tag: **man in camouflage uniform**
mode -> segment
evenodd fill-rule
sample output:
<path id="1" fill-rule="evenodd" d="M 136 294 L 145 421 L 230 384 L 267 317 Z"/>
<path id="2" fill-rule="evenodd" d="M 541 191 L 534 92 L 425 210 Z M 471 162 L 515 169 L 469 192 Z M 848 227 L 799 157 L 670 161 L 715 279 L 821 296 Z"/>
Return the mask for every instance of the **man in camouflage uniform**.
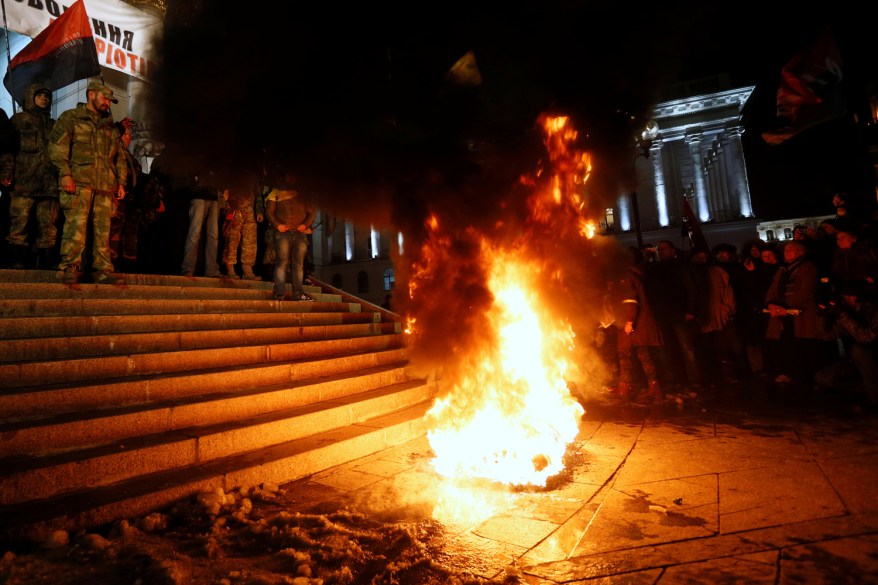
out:
<path id="1" fill-rule="evenodd" d="M 10 267 L 19 269 L 27 267 L 30 255 L 29 230 L 31 219 L 35 216 L 38 232 L 34 244 L 38 256 L 37 267 L 43 269 L 53 267 L 57 263 L 53 258 L 58 239 L 58 224 L 61 214 L 58 193 L 57 172 L 48 155 L 47 140 L 55 122 L 50 116 L 52 93 L 44 84 L 34 83 L 27 88 L 23 97 L 22 111 L 12 115 L 11 122 L 15 130 L 15 141 L 14 152 L 9 158 L 12 164 L 4 166 L 0 183 L 12 186 L 10 209 L 10 226 L 7 241 L 10 245 L 12 261 Z"/>
<path id="2" fill-rule="evenodd" d="M 225 241 L 223 256 L 228 276 L 232 278 L 237 277 L 234 268 L 237 261 L 239 246 L 242 271 L 241 278 L 248 280 L 262 280 L 259 276 L 254 273 L 253 269 L 257 254 L 257 223 L 264 220 L 264 204 L 260 191 L 262 186 L 255 182 L 251 185 L 246 185 L 242 187 L 233 187 L 230 191 L 223 228 L 223 234 Z"/>
<path id="3" fill-rule="evenodd" d="M 113 121 L 109 103 L 117 103 L 112 90 L 96 80 L 87 86 L 87 101 L 61 114 L 49 137 L 49 155 L 58 170 L 61 190 L 60 201 L 65 217 L 61 245 L 62 259 L 58 267 L 63 271 L 62 282 L 74 285 L 80 281 L 88 230 L 92 230 L 93 243 L 91 268 L 97 283 L 119 284 L 124 280 L 113 272 L 113 265 L 110 258 L 109 239 L 111 218 L 113 211 L 113 197 L 124 198 L 127 169 L 124 156 L 120 156 L 121 136 Z"/>

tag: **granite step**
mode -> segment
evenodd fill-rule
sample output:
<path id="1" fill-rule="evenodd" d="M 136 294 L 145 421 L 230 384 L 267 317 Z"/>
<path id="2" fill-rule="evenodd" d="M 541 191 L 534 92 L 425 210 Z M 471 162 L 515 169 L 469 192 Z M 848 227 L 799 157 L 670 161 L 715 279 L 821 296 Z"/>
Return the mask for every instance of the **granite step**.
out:
<path id="1" fill-rule="evenodd" d="M 221 489 L 227 492 L 240 488 L 245 490 L 268 483 L 279 484 L 309 476 L 329 468 L 423 436 L 427 430 L 424 416 L 433 401 L 425 401 L 408 408 L 376 416 L 344 427 L 328 430 L 256 450 L 180 469 L 168 469 L 98 487 L 78 489 L 51 497 L 26 502 L 0 506 L 0 535 L 7 541 L 42 541 L 54 530 L 76 531 L 99 526 L 124 518 L 134 518 L 163 508 L 198 493 Z"/>
<path id="2" fill-rule="evenodd" d="M 0 460 L 0 506 L 49 497 L 85 486 L 95 487 L 167 469 L 187 467 L 264 448 L 306 436 L 362 422 L 378 413 L 394 412 L 428 400 L 435 394 L 434 388 L 420 380 L 408 380 L 404 373 L 365 376 L 357 386 L 369 388 L 352 394 L 336 383 L 334 393 L 329 382 L 263 392 L 277 395 L 263 398 L 245 393 L 234 397 L 183 405 L 156 405 L 148 411 L 99 413 L 92 420 L 84 416 L 68 423 L 58 420 L 21 430 L 20 435 L 28 435 L 17 445 L 25 449 L 50 450 L 46 455 L 11 455 Z M 310 394 L 325 392 L 326 398 L 304 402 L 295 396 L 297 390 Z M 226 418 L 230 408 L 236 408 L 234 421 Z M 249 397 L 260 404 L 244 406 Z M 99 433 L 88 427 L 102 426 Z M 74 449 L 67 441 L 78 443 Z M 51 453 L 60 447 L 63 451 Z"/>
<path id="3" fill-rule="evenodd" d="M 78 358 L 0 363 L 0 390 L 51 384 L 115 379 L 136 376 L 154 375 L 217 368 L 225 368 L 263 363 L 322 358 L 337 354 L 384 350 L 404 346 L 404 334 L 387 332 L 387 324 L 381 324 L 382 329 L 379 333 L 365 336 L 322 339 L 305 339 L 293 342 L 246 345 L 246 337 L 251 333 L 246 331 L 231 331 L 223 338 L 226 342 L 215 347 L 99 356 Z M 396 328 L 396 324 L 389 324 L 391 328 Z"/>
<path id="4" fill-rule="evenodd" d="M 315 359 L 294 360 L 275 363 L 258 363 L 235 367 L 219 367 L 200 370 L 127 377 L 97 382 L 88 380 L 81 383 L 63 383 L 14 389 L 0 393 L 0 410 L 4 415 L 1 424 L 13 424 L 20 420 L 56 416 L 66 413 L 99 409 L 127 407 L 157 401 L 180 400 L 195 396 L 237 391 L 243 388 L 274 385 L 293 384 L 298 381 L 323 376 L 335 376 L 355 371 L 407 363 L 407 350 L 403 346 L 377 351 L 338 354 Z M 0 453 L 2 453 L 2 439 L 6 432 L 0 429 Z"/>
<path id="5" fill-rule="evenodd" d="M 153 510 L 199 491 L 286 482 L 412 439 L 426 433 L 423 417 L 437 393 L 436 384 L 414 377 L 409 370 L 407 339 L 399 316 L 316 280 L 306 288 L 317 302 L 274 301 L 271 282 L 156 275 L 126 275 L 125 285 L 60 284 L 56 272 L 0 270 L 0 535 L 32 535 L 49 527 L 77 530 Z"/>
<path id="6" fill-rule="evenodd" d="M 29 339 L 0 340 L 0 363 L 41 361 L 129 355 L 157 352 L 179 352 L 202 349 L 276 344 L 331 339 L 350 338 L 399 333 L 399 323 L 363 323 L 296 325 L 277 327 L 255 327 L 245 320 L 240 320 L 237 327 L 219 327 L 203 330 L 182 330 L 66 336 L 41 337 Z"/>
<path id="7" fill-rule="evenodd" d="M 104 315 L 79 316 L 75 315 L 55 316 L 7 317 L 0 320 L 0 339 L 19 340 L 27 339 L 32 340 L 55 337 L 71 337 L 180 331 L 255 328 L 300 327 L 377 323 L 381 323 L 381 315 L 376 313 L 342 312 L 277 312 L 227 313 L 224 307 L 217 306 L 213 312 L 179 313 L 169 311 L 151 314 L 133 313 L 121 313 L 108 318 Z M 0 361 L 5 357 L 5 352 L 0 351 Z"/>

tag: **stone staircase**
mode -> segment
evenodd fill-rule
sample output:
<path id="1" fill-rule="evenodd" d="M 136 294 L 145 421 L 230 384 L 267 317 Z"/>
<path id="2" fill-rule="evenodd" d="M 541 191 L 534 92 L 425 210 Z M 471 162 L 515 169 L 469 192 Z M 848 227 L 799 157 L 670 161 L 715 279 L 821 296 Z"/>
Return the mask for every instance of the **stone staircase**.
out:
<path id="1" fill-rule="evenodd" d="M 200 491 L 285 483 L 425 434 L 423 416 L 436 394 L 435 383 L 412 377 L 408 371 L 404 332 L 396 315 L 318 282 L 306 288 L 317 302 L 274 301 L 270 282 L 128 274 L 126 285 L 60 285 L 54 272 L 0 270 L 0 539 L 36 539 L 54 529 L 77 530 L 147 513 Z"/>

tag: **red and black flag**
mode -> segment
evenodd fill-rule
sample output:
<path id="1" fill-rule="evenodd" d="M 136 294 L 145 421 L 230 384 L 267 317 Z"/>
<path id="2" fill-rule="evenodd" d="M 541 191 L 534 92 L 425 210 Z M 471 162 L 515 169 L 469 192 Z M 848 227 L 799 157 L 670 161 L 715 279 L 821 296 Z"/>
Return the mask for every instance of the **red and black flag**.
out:
<path id="1" fill-rule="evenodd" d="M 683 216 L 681 227 L 683 241 L 684 245 L 687 239 L 692 250 L 708 250 L 708 245 L 706 239 L 701 229 L 701 227 L 691 206 L 688 200 L 684 195 L 682 205 Z"/>
<path id="2" fill-rule="evenodd" d="M 763 138 L 768 144 L 777 145 L 814 126 L 840 117 L 846 114 L 841 85 L 842 79 L 842 59 L 830 28 L 826 27 L 812 44 L 802 49 L 783 67 L 776 100 L 778 128 L 762 133 Z"/>
<path id="3" fill-rule="evenodd" d="M 33 83 L 41 83 L 53 91 L 79 80 L 101 74 L 93 35 L 83 0 L 77 0 L 69 8 L 40 33 L 12 59 L 8 71 L 3 80 L 4 85 L 10 94 L 21 105 L 27 87 Z"/>

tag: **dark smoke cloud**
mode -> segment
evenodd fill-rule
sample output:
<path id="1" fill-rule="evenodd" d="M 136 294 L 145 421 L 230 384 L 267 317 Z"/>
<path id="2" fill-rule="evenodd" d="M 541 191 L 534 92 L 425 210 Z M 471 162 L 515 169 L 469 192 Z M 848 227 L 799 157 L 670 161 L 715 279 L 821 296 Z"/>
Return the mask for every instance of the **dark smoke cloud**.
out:
<path id="1" fill-rule="evenodd" d="M 399 219 L 399 188 L 438 172 L 450 192 L 475 179 L 501 187 L 519 172 L 515 167 L 533 152 L 533 127 L 538 113 L 553 109 L 577 116 L 595 152 L 611 163 L 630 146 L 632 115 L 638 122 L 655 99 L 655 90 L 668 68 L 655 66 L 656 51 L 647 51 L 644 41 L 652 24 L 648 13 L 633 17 L 614 7 L 593 7 L 595 3 L 547 1 L 493 10 L 456 2 L 420 3 L 408 9 L 373 3 L 366 7 L 303 8 L 301 2 L 249 3 L 232 8 L 225 2 L 178 0 L 169 3 L 154 99 L 160 112 L 159 131 L 176 155 L 197 166 L 228 169 L 251 168 L 266 156 L 273 165 L 295 167 L 315 189 L 324 208 L 379 223 Z M 474 51 L 484 82 L 478 87 L 455 86 L 444 79 L 450 66 L 469 50 Z M 484 158 L 502 158 L 507 164 L 486 166 Z M 618 169 L 605 166 L 598 175 L 615 175 Z M 495 196 L 482 191 L 481 199 Z"/>
<path id="2" fill-rule="evenodd" d="M 575 315 L 582 324 L 593 323 L 600 305 L 595 302 L 604 287 L 601 272 L 612 257 L 598 242 L 584 243 L 578 235 L 558 234 L 566 219 L 535 226 L 527 221 L 526 193 L 517 180 L 546 161 L 537 118 L 544 111 L 571 116 L 581 135 L 579 147 L 595 156 L 595 172 L 589 184 L 595 213 L 630 181 L 632 138 L 656 100 L 656 89 L 676 67 L 658 61 L 675 50 L 675 39 L 650 48 L 645 41 L 655 22 L 642 10 L 634 14 L 606 3 L 553 1 L 515 5 L 492 11 L 460 2 L 416 3 L 408 11 L 390 6 L 302 8 L 302 2 L 252 3 L 229 11 L 227 3 L 180 1 L 169 3 L 154 102 L 159 106 L 158 133 L 168 144 L 168 154 L 178 165 L 225 170 L 230 176 L 245 175 L 263 163 L 277 171 L 292 167 L 312 190 L 319 208 L 364 224 L 396 228 L 405 235 L 406 256 L 397 266 L 397 285 L 405 288 L 428 232 L 424 226 L 430 213 L 440 220 L 442 234 L 450 239 L 447 260 L 436 267 L 426 291 L 410 304 L 403 294 L 397 294 L 397 305 L 416 314 L 427 333 L 419 350 L 443 363 L 487 335 L 483 314 L 492 299 L 477 252 L 478 240 L 512 241 L 526 235 L 534 242 L 529 252 L 543 254 L 568 271 L 563 281 L 550 277 L 551 266 L 532 276 L 559 314 Z M 468 50 L 474 53 L 483 82 L 478 85 L 454 84 L 445 74 Z"/>

